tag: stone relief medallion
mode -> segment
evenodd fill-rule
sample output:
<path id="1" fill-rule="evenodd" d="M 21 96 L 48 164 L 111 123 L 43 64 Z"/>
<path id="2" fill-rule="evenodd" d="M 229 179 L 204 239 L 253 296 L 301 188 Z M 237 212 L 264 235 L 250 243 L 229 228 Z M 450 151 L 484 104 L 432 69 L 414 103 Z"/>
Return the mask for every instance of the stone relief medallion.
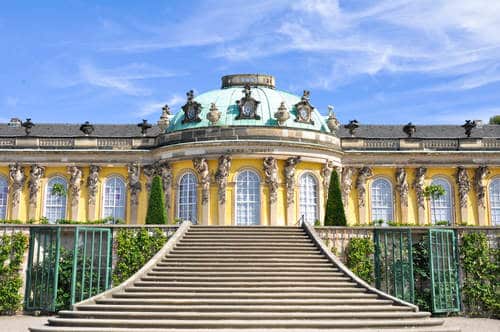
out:
<path id="1" fill-rule="evenodd" d="M 239 113 L 235 119 L 237 120 L 244 119 L 251 119 L 260 120 L 261 117 L 257 114 L 257 108 L 260 102 L 255 99 L 251 96 L 251 88 L 249 84 L 246 84 L 243 91 L 244 96 L 240 101 L 236 101 L 238 108 Z"/>
<path id="2" fill-rule="evenodd" d="M 193 90 L 191 90 L 186 93 L 187 97 L 187 101 L 185 105 L 181 107 L 184 113 L 184 119 L 182 120 L 182 124 L 189 123 L 194 123 L 201 122 L 201 117 L 200 119 L 199 115 L 201 112 L 202 108 L 201 104 L 195 101 L 194 98 L 194 94 Z"/>
<path id="3" fill-rule="evenodd" d="M 296 104 L 295 103 L 296 112 L 297 110 L 295 122 L 298 122 L 310 124 L 314 124 L 314 121 L 312 119 L 312 112 L 314 108 L 310 103 L 309 100 L 310 96 L 310 92 L 308 90 L 304 90 L 303 95 L 300 102 Z"/>

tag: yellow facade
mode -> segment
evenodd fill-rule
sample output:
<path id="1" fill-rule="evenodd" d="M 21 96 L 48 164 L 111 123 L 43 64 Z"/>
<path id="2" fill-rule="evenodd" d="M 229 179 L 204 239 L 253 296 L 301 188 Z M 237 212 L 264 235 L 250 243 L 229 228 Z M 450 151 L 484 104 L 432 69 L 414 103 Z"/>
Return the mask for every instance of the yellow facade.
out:
<path id="1" fill-rule="evenodd" d="M 233 159 L 228 179 L 225 208 L 223 212 L 219 211 L 217 184 L 212 180 L 210 186 L 209 213 L 208 224 L 217 224 L 219 219 L 219 213 L 223 213 L 224 225 L 231 225 L 235 219 L 236 207 L 236 178 L 239 172 L 248 169 L 255 171 L 261 179 L 260 192 L 261 199 L 260 212 L 260 225 L 271 225 L 269 197 L 269 187 L 264 183 L 263 158 L 249 158 L 247 159 Z M 346 213 L 349 225 L 362 225 L 371 223 L 371 185 L 375 179 L 382 177 L 390 181 L 393 189 L 394 223 L 419 224 L 417 200 L 415 191 L 412 187 L 414 180 L 414 168 L 409 167 L 405 168 L 408 175 L 408 182 L 410 186 L 408 202 L 408 218 L 403 221 L 400 200 L 394 189 L 396 185 L 395 167 L 373 167 L 373 176 L 367 180 L 366 201 L 366 220 L 359 220 L 358 192 L 352 189 L 348 198 Z M 460 224 L 464 222 L 470 225 L 480 225 L 477 206 L 477 199 L 474 188 L 471 188 L 467 196 L 467 216 L 461 216 L 457 186 L 455 178 L 457 168 L 451 167 L 428 167 L 425 179 L 425 186 L 430 185 L 434 177 L 446 178 L 452 188 L 453 224 Z M 68 191 L 66 214 L 67 219 L 84 221 L 103 218 L 103 187 L 106 179 L 112 176 L 119 176 L 126 182 L 128 175 L 126 166 L 110 166 L 101 168 L 96 204 L 96 218 L 89 218 L 87 202 L 88 198 L 88 191 L 85 182 L 81 188 L 81 195 L 78 206 L 78 216 L 72 216 L 69 201 L 71 197 Z M 300 217 L 299 200 L 299 190 L 295 189 L 294 196 L 295 204 L 292 209 L 293 213 L 287 216 L 285 179 L 283 170 L 284 166 L 284 160 L 278 160 L 279 185 L 277 203 L 277 225 L 295 225 Z M 172 192 L 168 220 L 172 223 L 176 218 L 177 212 L 178 184 L 181 176 L 187 172 L 191 172 L 198 177 L 191 160 L 182 160 L 171 163 L 173 180 Z M 321 172 L 322 163 L 302 162 L 296 166 L 296 182 L 297 186 L 301 175 L 307 172 L 313 173 L 318 185 L 318 218 L 321 222 L 324 217 L 324 207 L 326 202 L 325 189 L 322 185 Z M 66 167 L 59 166 L 53 167 L 47 166 L 45 170 L 45 175 L 41 181 L 41 189 L 38 195 L 34 220 L 38 220 L 44 216 L 45 199 L 47 182 L 54 176 L 62 176 L 69 182 L 69 176 Z M 142 174 L 141 179 L 142 189 L 139 195 L 139 201 L 137 215 L 138 223 L 144 223 L 147 207 L 148 193 L 146 189 L 146 178 Z M 28 221 L 29 197 L 29 190 L 26 184 L 21 194 L 18 219 L 24 222 Z M 486 182 L 486 211 L 490 210 L 489 187 L 492 180 L 500 176 L 500 167 L 491 167 Z M 426 225 L 431 221 L 429 201 L 425 201 Z M 130 223 L 131 210 L 130 199 L 127 196 L 126 222 Z M 0 166 L 0 176 L 8 179 L 9 171 L 7 166 Z M 202 220 L 203 205 L 198 198 L 198 220 Z M 210 170 L 215 170 L 217 166 L 217 160 L 211 158 L 208 162 Z M 490 225 L 491 214 L 487 211 L 484 225 Z M 89 167 L 82 167 L 84 179 L 89 175 Z M 474 175 L 474 169 L 468 169 L 467 173 L 472 182 Z M 6 220 L 11 217 L 11 212 L 8 208 Z M 201 197 L 201 187 L 198 185 L 198 197 Z M 24 173 L 29 174 L 29 170 L 27 166 Z"/>

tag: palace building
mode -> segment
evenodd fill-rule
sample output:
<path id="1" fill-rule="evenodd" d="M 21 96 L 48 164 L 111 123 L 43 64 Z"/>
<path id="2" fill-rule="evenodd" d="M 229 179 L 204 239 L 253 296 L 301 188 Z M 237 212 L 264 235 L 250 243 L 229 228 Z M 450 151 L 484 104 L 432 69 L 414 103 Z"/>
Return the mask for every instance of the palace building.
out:
<path id="1" fill-rule="evenodd" d="M 298 96 L 276 89 L 274 76 L 244 74 L 223 76 L 221 88 L 195 96 L 192 90 L 188 92 L 185 104 L 174 114 L 166 104 L 157 124 L 142 123 L 126 125 L 98 124 L 43 124 L 36 121 L 12 119 L 10 123 L 0 125 L 0 219 L 28 221 L 46 218 L 51 222 L 63 219 L 89 221 L 111 217 L 132 224 L 144 224 L 149 190 L 153 176 L 159 175 L 163 180 L 167 213 L 170 222 L 181 219 L 208 225 L 295 225 L 302 216 L 310 223 L 323 220 L 330 175 L 335 168 L 340 175 L 342 196 L 349 225 L 362 225 L 378 221 L 421 225 L 446 222 L 452 225 L 500 225 L 500 126 L 483 124 L 479 121 L 468 121 L 463 125 L 371 125 L 351 121 L 341 126 L 330 107 L 325 117 L 314 107 L 314 100 L 308 91 Z M 441 185 L 445 194 L 435 199 L 426 197 L 425 190 L 431 184 Z"/>

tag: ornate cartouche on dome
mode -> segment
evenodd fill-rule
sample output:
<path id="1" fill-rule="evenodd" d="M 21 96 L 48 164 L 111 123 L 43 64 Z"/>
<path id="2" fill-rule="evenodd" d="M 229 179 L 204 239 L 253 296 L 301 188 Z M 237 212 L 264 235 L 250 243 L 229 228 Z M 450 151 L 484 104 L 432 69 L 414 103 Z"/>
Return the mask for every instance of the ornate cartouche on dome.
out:
<path id="1" fill-rule="evenodd" d="M 272 75 L 260 74 L 235 74 L 231 75 L 227 75 L 222 77 L 222 89 L 232 87 L 249 85 L 252 86 L 262 86 L 274 89 L 275 87 L 275 79 Z"/>

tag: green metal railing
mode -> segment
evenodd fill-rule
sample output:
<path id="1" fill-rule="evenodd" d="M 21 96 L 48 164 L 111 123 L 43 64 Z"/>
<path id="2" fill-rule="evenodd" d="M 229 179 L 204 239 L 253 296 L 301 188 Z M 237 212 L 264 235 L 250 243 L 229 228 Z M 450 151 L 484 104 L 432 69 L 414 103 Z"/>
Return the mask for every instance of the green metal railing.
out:
<path id="1" fill-rule="evenodd" d="M 110 229 L 102 228 L 78 227 L 75 231 L 74 243 L 72 276 L 71 291 L 71 305 L 77 302 L 82 301 L 95 295 L 111 287 L 111 246 L 112 238 Z"/>
<path id="2" fill-rule="evenodd" d="M 414 282 L 413 269 L 412 246 L 412 241 L 410 229 L 405 229 L 400 228 L 396 229 L 375 229 L 374 235 L 375 249 L 375 272 L 376 288 L 377 288 L 396 297 L 408 302 L 414 302 Z"/>
<path id="3" fill-rule="evenodd" d="M 455 312 L 460 311 L 459 274 L 458 276 L 458 260 L 456 236 L 454 230 L 446 229 L 429 229 L 429 246 L 430 264 L 431 284 L 432 310 L 434 313 Z"/>
<path id="4" fill-rule="evenodd" d="M 25 309 L 28 310 L 54 311 L 55 309 L 58 284 L 59 259 L 60 249 L 60 227 L 45 227 L 41 228 L 35 227 L 30 228 L 30 241 L 26 280 L 25 297 Z"/>

